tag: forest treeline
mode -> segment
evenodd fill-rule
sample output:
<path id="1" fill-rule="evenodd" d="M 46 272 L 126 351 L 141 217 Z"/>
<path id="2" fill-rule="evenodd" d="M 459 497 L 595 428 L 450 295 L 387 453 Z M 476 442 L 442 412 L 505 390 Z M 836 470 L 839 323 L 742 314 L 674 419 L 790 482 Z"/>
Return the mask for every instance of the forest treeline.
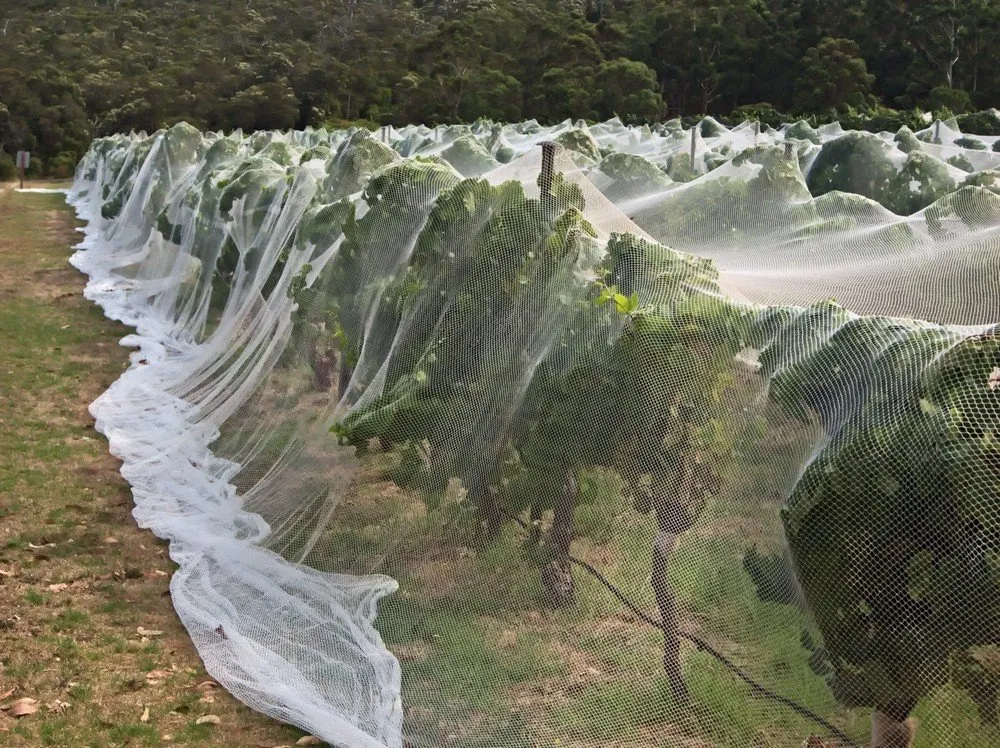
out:
<path id="1" fill-rule="evenodd" d="M 202 129 L 286 128 L 355 123 L 389 124 L 473 121 L 481 117 L 505 121 L 621 118 L 632 123 L 702 113 L 739 116 L 747 111 L 765 121 L 801 115 L 893 122 L 896 113 L 922 109 L 960 113 L 1000 103 L 1000 4 L 992 0 L 295 0 L 23 0 L 0 12 L 0 176 L 11 169 L 10 154 L 19 148 L 33 151 L 33 172 L 66 175 L 93 137 L 120 131 L 154 129 L 183 119 Z"/>

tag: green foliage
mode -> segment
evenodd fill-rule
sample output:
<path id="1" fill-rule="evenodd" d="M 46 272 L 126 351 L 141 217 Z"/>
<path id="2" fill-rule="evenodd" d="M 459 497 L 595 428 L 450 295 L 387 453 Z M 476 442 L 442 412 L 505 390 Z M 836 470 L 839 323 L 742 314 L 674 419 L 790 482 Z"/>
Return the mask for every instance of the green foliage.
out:
<path id="1" fill-rule="evenodd" d="M 983 151 L 988 150 L 986 144 L 977 138 L 968 136 L 963 136 L 955 140 L 954 145 L 972 150 L 976 150 Z"/>
<path id="2" fill-rule="evenodd" d="M 898 321 L 851 317 L 834 305 L 825 303 L 805 312 L 770 310 L 754 326 L 765 331 L 761 364 L 772 380 L 771 395 L 803 419 L 815 419 L 831 438 L 800 479 L 782 515 L 802 590 L 824 636 L 823 664 L 835 693 L 846 705 L 901 706 L 905 709 L 950 678 L 950 658 L 980 644 L 995 642 L 1000 622 L 989 600 L 999 591 L 990 553 L 994 510 L 987 496 L 995 492 L 996 472 L 987 466 L 996 458 L 992 430 L 985 425 L 1000 415 L 993 392 L 1000 367 L 1000 344 L 992 333 L 966 339 L 940 328 Z M 770 589 L 768 580 L 780 576 L 780 559 L 748 553 L 744 566 L 761 591 Z M 841 576 L 836 569 L 865 568 L 865 574 Z M 785 341 L 796 341 L 796 354 L 785 348 Z"/>
<path id="3" fill-rule="evenodd" d="M 412 461 L 394 477 L 432 493 L 441 491 L 450 478 L 460 478 L 483 517 L 517 513 L 529 507 L 536 513 L 552 507 L 568 472 L 603 466 L 627 477 L 628 491 L 648 503 L 661 496 L 681 501 L 682 511 L 696 517 L 713 485 L 709 455 L 723 444 L 711 414 L 741 340 L 741 312 L 718 297 L 712 263 L 691 258 L 629 235 L 612 235 L 602 263 L 595 233 L 583 218 L 580 191 L 556 174 L 550 202 L 527 200 L 517 182 L 494 186 L 468 179 L 440 192 L 426 216 L 416 212 L 404 235 L 420 228 L 408 266 L 394 271 L 365 344 L 389 355 L 383 392 L 333 427 L 340 441 L 363 448 L 376 436 L 385 444 L 427 445 L 428 459 Z M 398 225 L 411 208 L 398 202 L 413 192 L 385 187 L 355 229 L 349 220 L 337 264 L 350 287 L 364 289 L 368 278 L 377 283 L 389 267 L 361 242 L 368 220 L 378 227 L 381 246 L 387 219 Z M 346 310 L 353 304 L 343 295 L 336 299 L 341 328 L 348 341 L 358 340 L 361 332 Z M 499 382 L 515 383 L 524 396 L 513 412 L 504 404 Z M 699 484 L 681 490 L 678 466 L 699 463 Z M 667 379 L 687 382 L 680 391 L 654 386 Z M 393 340 L 391 349 L 380 347 L 379 340 Z M 653 360 L 661 367 L 650 376 Z M 402 317 L 408 324 L 395 332 Z"/>
<path id="4" fill-rule="evenodd" d="M 728 119 L 735 122 L 750 121 L 757 121 L 763 126 L 775 128 L 787 122 L 790 119 L 787 115 L 780 113 L 772 104 L 765 102 L 754 104 L 749 104 L 738 107 L 731 112 Z"/>
<path id="5" fill-rule="evenodd" d="M 785 134 L 786 139 L 790 139 L 805 140 L 817 145 L 821 144 L 821 139 L 818 132 L 805 120 L 799 120 L 788 127 Z"/>
<path id="6" fill-rule="evenodd" d="M 294 126 L 299 120 L 299 102 L 295 92 L 287 81 L 277 80 L 259 84 L 255 84 L 237 92 L 222 104 L 228 121 L 238 123 L 247 130 L 288 129 Z"/>
<path id="7" fill-rule="evenodd" d="M 903 126 L 895 135 L 894 140 L 899 150 L 904 153 L 909 153 L 915 150 L 921 150 L 921 145 L 920 141 L 909 127 Z"/>
<path id="8" fill-rule="evenodd" d="M 863 195 L 880 202 L 884 201 L 889 190 L 890 181 L 896 176 L 896 169 L 888 157 L 886 145 L 876 136 L 860 132 L 850 132 L 823 145 L 808 174 L 807 181 L 810 193 L 814 196 L 819 196 L 835 190 Z"/>
<path id="9" fill-rule="evenodd" d="M 970 175 L 964 179 L 959 187 L 981 187 L 994 193 L 1000 196 L 1000 170 L 983 170 Z"/>
<path id="10" fill-rule="evenodd" d="M 1000 96 L 1000 71 L 990 54 L 1000 44 L 1000 11 L 995 3 L 920 1 L 911 7 L 892 2 L 823 6 L 803 0 L 767 4 L 742 0 L 620 0 L 594 4 L 485 2 L 363 2 L 332 5 L 321 0 L 197 4 L 192 0 L 159 3 L 67 1 L 13 4 L 0 20 L 7 30 L 0 53 L 0 149 L 30 149 L 51 173 L 65 173 L 69 154 L 78 159 L 92 137 L 130 130 L 152 132 L 181 120 L 211 130 L 302 127 L 327 123 L 368 127 L 416 122 L 538 119 L 549 124 L 571 118 L 599 119 L 617 114 L 628 122 L 653 121 L 662 114 L 723 116 L 745 102 L 770 102 L 747 113 L 772 126 L 784 119 L 774 112 L 811 114 L 827 121 L 837 107 L 846 127 L 896 131 L 903 124 L 919 130 L 909 113 L 918 103 L 960 112 L 995 104 Z M 968 132 L 1000 134 L 997 118 L 985 113 L 958 124 Z"/>
<path id="11" fill-rule="evenodd" d="M 760 600 L 789 605 L 799 601 L 795 573 L 789 556 L 784 553 L 764 555 L 759 552 L 756 546 L 751 546 L 744 555 L 743 566 L 755 588 L 756 594 Z"/>
<path id="12" fill-rule="evenodd" d="M 956 117 L 956 121 L 962 131 L 972 133 L 979 135 L 994 136 L 1000 136 L 1000 116 L 997 115 L 997 109 L 990 110 L 969 114 L 961 114 Z"/>
<path id="13" fill-rule="evenodd" d="M 919 151 L 914 151 L 909 154 L 903 167 L 889 181 L 883 204 L 898 215 L 909 215 L 924 208 L 955 189 L 955 183 L 945 163 L 930 155 Z"/>
<path id="14" fill-rule="evenodd" d="M 593 75 L 591 70 L 582 71 L 574 68 L 554 67 L 543 71 L 541 78 L 541 86 L 547 106 L 546 113 L 554 122 L 577 117 L 597 119 L 599 113 L 594 109 L 593 92 Z"/>
<path id="15" fill-rule="evenodd" d="M 76 153 L 63 151 L 59 153 L 48 161 L 47 168 L 47 175 L 54 178 L 63 179 L 73 177 L 78 159 Z"/>
<path id="16" fill-rule="evenodd" d="M 624 58 L 603 62 L 596 72 L 594 81 L 597 88 L 601 93 L 597 98 L 599 116 L 604 117 L 618 116 L 623 122 L 647 121 L 655 119 L 662 109 L 663 103 L 658 88 L 655 72 L 645 63 Z"/>
<path id="17" fill-rule="evenodd" d="M 15 179 L 17 177 L 18 173 L 14 159 L 9 156 L 8 154 L 0 152 L 0 181 L 6 181 Z"/>
<path id="18" fill-rule="evenodd" d="M 24 171 L 28 178 L 36 179 L 41 177 L 45 174 L 44 158 L 36 155 L 31 158 L 28 168 Z"/>
<path id="19" fill-rule="evenodd" d="M 832 112 L 822 120 L 827 121 L 837 121 L 844 130 L 864 130 L 870 132 L 895 132 L 904 127 L 913 131 L 917 131 L 926 127 L 922 112 L 916 109 L 904 111 L 895 110 L 881 105 L 871 106 L 870 99 L 863 107 L 857 108 L 849 106 L 839 111 Z"/>
<path id="20" fill-rule="evenodd" d="M 834 672 L 832 678 L 835 691 L 846 704 L 884 705 L 914 702 L 948 679 L 950 654 L 998 640 L 1000 620 L 992 603 L 1000 588 L 992 546 L 996 474 L 992 467 L 998 448 L 989 425 L 1000 415 L 991 383 L 1000 360 L 1000 343 L 991 335 L 960 341 L 933 329 L 877 327 L 860 320 L 854 326 L 874 343 L 872 358 L 853 355 L 868 362 L 871 385 L 851 414 L 844 413 L 833 444 L 808 468 L 790 500 L 783 517 L 803 590 L 821 627 Z M 833 388 L 808 374 L 793 386 L 822 393 L 828 406 Z M 835 570 L 846 565 L 868 570 L 845 581 Z M 878 340 L 888 332 L 891 345 L 878 354 Z M 815 373 L 829 381 L 830 361 Z M 927 370 L 914 362 L 934 360 Z"/>
<path id="21" fill-rule="evenodd" d="M 965 186 L 939 200 L 928 208 L 924 215 L 929 229 L 935 235 L 943 237 L 948 235 L 947 219 L 954 217 L 959 219 L 967 228 L 978 230 L 995 225 L 1000 221 L 1000 197 L 991 190 L 989 183 L 979 186 Z"/>
<path id="22" fill-rule="evenodd" d="M 605 196 L 614 202 L 619 203 L 632 197 L 645 196 L 666 190 L 673 186 L 673 182 L 660 168 L 641 156 L 623 153 L 612 153 L 601 160 L 590 174 L 590 179 L 595 183 Z"/>
<path id="23" fill-rule="evenodd" d="M 950 113 L 961 114 L 969 112 L 973 107 L 971 97 L 966 91 L 946 86 L 936 86 L 928 95 L 925 103 L 929 111 L 939 112 L 945 110 Z"/>
<path id="24" fill-rule="evenodd" d="M 801 111 L 820 111 L 828 109 L 840 110 L 848 106 L 863 107 L 875 79 L 868 71 L 860 49 L 857 44 L 849 39 L 826 37 L 818 45 L 809 49 L 802 59 L 796 102 Z"/>
<path id="25" fill-rule="evenodd" d="M 490 151 L 504 141 L 486 122 L 460 128 L 441 157 L 404 159 L 363 129 L 339 136 L 336 153 L 314 145 L 315 156 L 326 156 L 318 190 L 270 272 L 272 278 L 293 261 L 300 264 L 289 288 L 296 339 L 306 345 L 322 390 L 335 360 L 361 384 L 338 392 L 349 408 L 332 429 L 340 443 L 365 451 L 372 440 L 402 457 L 392 479 L 424 491 L 430 510 L 453 478 L 466 486 L 475 517 L 491 523 L 494 538 L 510 515 L 554 509 L 569 476 L 605 475 L 641 513 L 654 515 L 660 530 L 678 537 L 696 524 L 722 488 L 724 470 L 737 452 L 733 423 L 749 417 L 726 409 L 733 381 L 750 373 L 740 352 L 759 351 L 759 368 L 752 375 L 773 401 L 823 435 L 783 514 L 792 556 L 747 552 L 742 567 L 763 600 L 799 602 L 791 562 L 825 641 L 803 643 L 847 704 L 909 704 L 950 679 L 953 663 L 1000 632 L 1000 617 L 988 606 L 1000 589 L 994 553 L 997 441 L 992 426 L 999 414 L 1000 343 L 991 335 L 965 340 L 949 329 L 885 318 L 856 318 L 831 301 L 805 308 L 760 308 L 734 303 L 722 294 L 714 264 L 630 234 L 601 235 L 588 220 L 583 188 L 558 173 L 531 199 L 519 180 L 499 184 L 459 174 L 493 166 Z M 119 215 L 140 172 L 149 178 L 148 216 L 167 242 L 191 241 L 214 267 L 220 289 L 229 285 L 236 269 L 264 261 L 254 238 L 292 190 L 300 152 L 278 133 L 256 132 L 241 151 L 230 138 L 204 137 L 183 123 L 150 140 L 113 138 L 95 143 L 110 173 L 101 210 Z M 897 136 L 910 152 L 898 171 L 885 141 L 867 133 L 847 133 L 820 148 L 808 184 L 822 199 L 811 202 L 796 159 L 773 147 L 749 148 L 732 158 L 730 169 L 685 188 L 665 218 L 670 229 L 694 238 L 712 214 L 742 215 L 754 200 L 770 200 L 824 221 L 864 205 L 864 191 L 899 213 L 911 213 L 936 200 L 926 219 L 932 233 L 945 231 L 948 216 L 983 222 L 995 180 L 985 171 L 956 192 L 951 171 L 903 129 Z M 671 187 L 669 176 L 642 157 L 615 152 L 597 163 L 607 189 L 645 191 Z M 567 148 L 588 161 L 602 157 L 588 132 L 573 127 L 559 136 Z M 167 204 L 170 169 L 197 165 L 189 193 Z M 802 148 L 818 133 L 804 121 L 785 133 Z M 739 584 L 740 556 L 727 549 L 726 583 Z M 585 487 L 575 501 L 601 503 L 610 491 Z M 982 674 L 965 662 L 960 676 L 983 692 Z M 696 123 L 704 139 L 723 132 L 716 119 Z M 873 580 L 845 572 L 859 563 Z M 960 577 L 981 591 L 954 590 Z M 212 230 L 220 218 L 240 224 Z M 976 623 L 964 623 L 963 610 L 974 611 Z"/>
<path id="26" fill-rule="evenodd" d="M 948 164 L 965 172 L 971 173 L 976 171 L 974 166 L 966 155 L 962 153 L 960 153 L 946 159 Z"/>
<path id="27" fill-rule="evenodd" d="M 668 193 L 659 201 L 643 201 L 641 209 L 635 212 L 635 219 L 655 235 L 694 241 L 707 238 L 716 231 L 718 215 L 760 216 L 760 210 L 754 206 L 766 201 L 773 204 L 775 210 L 799 210 L 801 202 L 809 199 L 809 192 L 802 180 L 797 161 L 786 159 L 781 148 L 760 146 L 748 149 L 734 157 L 731 162 L 734 167 L 749 166 L 745 169 L 733 169 L 713 179 L 700 180 L 682 191 Z M 673 159 L 670 177 L 686 177 L 687 154 L 677 154 Z M 752 225 L 743 221 L 741 229 L 753 234 Z M 679 160 L 684 169 L 679 175 L 675 166 Z"/>
<path id="28" fill-rule="evenodd" d="M 463 177 L 478 176 L 487 172 L 499 165 L 498 161 L 492 157 L 480 141 L 469 135 L 463 135 L 456 139 L 440 156 L 451 164 Z"/>
<path id="29" fill-rule="evenodd" d="M 388 164 L 399 160 L 399 155 L 389 147 L 374 138 L 367 130 L 359 129 L 341 144 L 334 158 L 330 163 L 330 171 L 322 186 L 325 196 L 332 201 L 340 199 L 361 189 L 376 170 Z"/>
<path id="30" fill-rule="evenodd" d="M 556 137 L 556 141 L 572 153 L 574 157 L 581 156 L 586 164 L 601 160 L 601 156 L 596 142 L 590 133 L 582 129 L 574 129 L 561 133 Z"/>

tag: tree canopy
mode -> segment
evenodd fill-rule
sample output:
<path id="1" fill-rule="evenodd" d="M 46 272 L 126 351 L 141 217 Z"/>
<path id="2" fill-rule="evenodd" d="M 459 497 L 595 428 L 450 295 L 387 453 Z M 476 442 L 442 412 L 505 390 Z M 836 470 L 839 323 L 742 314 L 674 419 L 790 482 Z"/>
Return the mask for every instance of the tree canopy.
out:
<path id="1" fill-rule="evenodd" d="M 278 0 L 26 0 L 0 12 L 0 161 L 18 148 L 35 151 L 35 169 L 54 174 L 72 167 L 92 137 L 120 131 L 154 129 L 183 120 L 203 129 L 290 128 L 359 121 L 377 124 L 537 118 L 541 122 L 618 116 L 632 122 L 695 114 L 726 115 L 741 106 L 766 102 L 781 112 L 820 114 L 880 105 L 902 109 L 916 107 L 985 108 L 1000 98 L 1000 6 L 987 0 L 524 0 L 304 0 L 292 4 Z"/>

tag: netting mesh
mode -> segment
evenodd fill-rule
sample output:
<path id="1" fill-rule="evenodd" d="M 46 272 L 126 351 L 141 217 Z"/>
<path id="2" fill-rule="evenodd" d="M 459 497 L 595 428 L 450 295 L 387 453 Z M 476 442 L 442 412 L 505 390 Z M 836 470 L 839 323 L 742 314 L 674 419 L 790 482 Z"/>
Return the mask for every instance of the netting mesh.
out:
<path id="1" fill-rule="evenodd" d="M 90 223 L 73 263 L 90 276 L 86 295 L 134 328 L 132 366 L 91 408 L 134 491 L 138 523 L 171 541 L 173 601 L 212 675 L 251 706 L 344 746 L 821 746 L 992 746 L 1000 740 L 1000 340 L 993 325 L 1000 320 L 1000 140 L 961 134 L 953 122 L 877 136 L 799 123 L 774 130 L 748 123 L 730 130 L 708 118 L 692 130 L 581 123 L 384 128 L 380 131 L 202 134 L 189 127 L 96 140 L 78 169 L 70 200 Z"/>

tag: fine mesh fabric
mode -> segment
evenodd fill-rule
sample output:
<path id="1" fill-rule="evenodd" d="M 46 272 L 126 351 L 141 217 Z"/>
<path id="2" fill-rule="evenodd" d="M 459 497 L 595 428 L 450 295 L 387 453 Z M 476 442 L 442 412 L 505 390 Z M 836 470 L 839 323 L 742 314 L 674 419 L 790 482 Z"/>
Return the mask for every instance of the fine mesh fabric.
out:
<path id="1" fill-rule="evenodd" d="M 212 676 L 247 705 L 348 748 L 594 746 L 992 746 L 1000 743 L 1000 275 L 1000 140 L 961 133 L 954 121 L 929 123 L 926 131 L 870 134 L 799 122 L 774 130 L 751 122 L 730 129 L 709 118 L 694 127 L 538 122 L 338 131 L 202 133 L 188 126 L 96 140 L 82 161 L 68 198 L 88 225 L 72 263 L 89 276 L 86 296 L 130 327 L 131 368 L 90 407 L 133 489 L 136 521 L 171 542 L 173 602 Z"/>

